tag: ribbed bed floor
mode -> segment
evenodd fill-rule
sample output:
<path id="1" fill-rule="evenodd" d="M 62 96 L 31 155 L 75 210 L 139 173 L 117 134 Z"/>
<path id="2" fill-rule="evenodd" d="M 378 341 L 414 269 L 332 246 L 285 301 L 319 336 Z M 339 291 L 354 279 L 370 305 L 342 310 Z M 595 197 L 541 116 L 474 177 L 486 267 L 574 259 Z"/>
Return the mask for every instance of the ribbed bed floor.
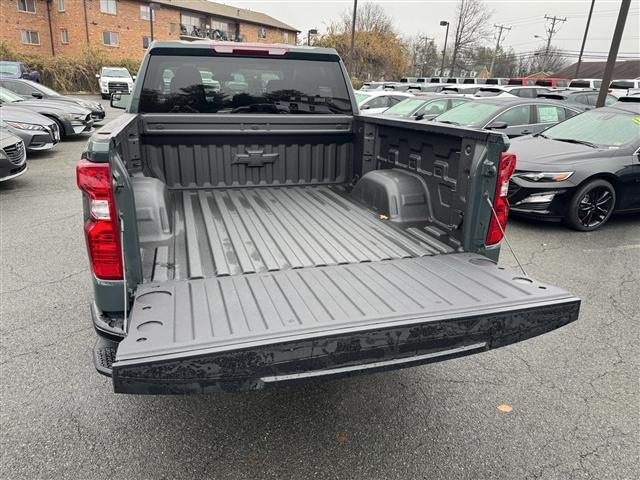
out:
<path id="1" fill-rule="evenodd" d="M 452 248 L 438 239 L 439 232 L 434 229 L 409 228 L 402 230 L 381 219 L 374 213 L 352 202 L 327 186 L 309 187 L 251 188 L 220 190 L 178 191 L 173 193 L 173 216 L 174 236 L 171 245 L 142 249 L 145 281 L 202 278 L 331 265 L 357 263 L 426 256 L 454 252 Z"/>

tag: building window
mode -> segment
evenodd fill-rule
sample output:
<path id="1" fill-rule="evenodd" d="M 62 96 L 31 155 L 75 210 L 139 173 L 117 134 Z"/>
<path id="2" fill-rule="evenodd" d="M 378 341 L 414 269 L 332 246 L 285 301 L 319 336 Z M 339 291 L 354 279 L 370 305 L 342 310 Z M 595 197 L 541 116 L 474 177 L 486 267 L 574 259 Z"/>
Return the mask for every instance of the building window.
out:
<path id="1" fill-rule="evenodd" d="M 109 14 L 113 14 L 115 15 L 117 13 L 116 8 L 116 0 L 100 0 L 100 8 L 101 12 Z"/>
<path id="2" fill-rule="evenodd" d="M 64 12 L 65 10 L 65 0 L 58 0 L 57 4 L 58 6 L 58 12 Z"/>
<path id="3" fill-rule="evenodd" d="M 118 32 L 103 32 L 103 41 L 104 45 L 109 46 L 118 46 L 119 42 L 119 36 Z"/>
<path id="4" fill-rule="evenodd" d="M 143 49 L 148 49 L 150 44 L 150 37 L 145 36 L 143 37 L 142 38 L 142 45 Z"/>
<path id="5" fill-rule="evenodd" d="M 36 45 L 40 45 L 39 35 L 37 31 L 35 31 L 21 30 L 21 40 L 23 44 Z"/>
<path id="6" fill-rule="evenodd" d="M 228 23 L 217 21 L 212 20 L 211 23 L 211 29 L 214 30 L 218 30 L 225 33 L 226 34 L 228 34 L 229 27 Z"/>
<path id="7" fill-rule="evenodd" d="M 61 41 L 63 44 L 67 44 L 69 43 L 69 39 L 68 30 L 66 29 L 61 29 L 60 33 L 61 35 Z"/>
<path id="8" fill-rule="evenodd" d="M 170 23 L 170 32 L 171 34 L 175 34 L 177 31 L 177 24 L 173 23 Z"/>
<path id="9" fill-rule="evenodd" d="M 35 13 L 36 9 L 35 0 L 18 0 L 18 10 L 21 12 Z"/>
<path id="10" fill-rule="evenodd" d="M 140 8 L 140 19 L 149 21 L 152 15 L 155 22 L 155 14 L 151 8 L 147 5 L 141 5 Z"/>
<path id="11" fill-rule="evenodd" d="M 289 43 L 289 32 L 285 32 L 287 31 L 283 32 L 283 42 L 285 43 Z"/>
<path id="12" fill-rule="evenodd" d="M 258 38 L 263 39 L 265 39 L 267 35 L 267 29 L 264 27 L 260 27 L 258 30 Z"/>

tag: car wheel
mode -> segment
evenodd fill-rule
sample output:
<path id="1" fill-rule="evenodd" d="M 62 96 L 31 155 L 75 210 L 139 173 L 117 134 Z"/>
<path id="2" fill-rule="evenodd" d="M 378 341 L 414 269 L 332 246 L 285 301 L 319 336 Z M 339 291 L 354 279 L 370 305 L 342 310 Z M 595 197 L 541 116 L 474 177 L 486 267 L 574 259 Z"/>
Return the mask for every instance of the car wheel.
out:
<path id="1" fill-rule="evenodd" d="M 614 187 L 607 181 L 602 179 L 598 179 L 589 182 L 578 189 L 572 198 L 564 221 L 571 227 L 580 231 L 592 231 L 597 229 L 606 223 L 613 213 L 616 201 L 616 195 Z"/>
<path id="2" fill-rule="evenodd" d="M 63 140 L 66 136 L 64 125 L 56 118 L 54 117 L 47 117 L 49 118 L 54 121 L 55 121 L 58 127 L 59 132 L 60 136 L 60 140 Z"/>

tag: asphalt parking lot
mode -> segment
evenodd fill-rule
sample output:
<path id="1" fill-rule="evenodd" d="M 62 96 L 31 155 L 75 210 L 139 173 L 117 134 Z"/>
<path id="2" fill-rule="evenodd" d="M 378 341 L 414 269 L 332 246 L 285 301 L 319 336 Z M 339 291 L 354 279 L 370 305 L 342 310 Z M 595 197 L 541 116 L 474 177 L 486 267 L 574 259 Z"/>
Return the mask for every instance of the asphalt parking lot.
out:
<path id="1" fill-rule="evenodd" d="M 88 308 L 92 296 L 81 223 L 81 196 L 75 186 L 75 167 L 87 138 L 66 141 L 49 155 L 30 155 L 28 174 L 0 186 L 0 247 L 1 251 L 0 356 L 1 477 L 8 479 L 121 479 L 359 478 L 376 479 L 626 479 L 637 478 L 640 447 L 639 335 L 640 307 L 640 215 L 616 217 L 598 232 L 576 233 L 561 226 L 512 220 L 507 233 L 529 275 L 572 291 L 584 300 L 579 321 L 544 336 L 487 353 L 417 368 L 295 387 L 227 395 L 179 397 L 122 396 L 111 393 L 110 380 L 95 373 L 90 356 L 94 340 Z M 501 263 L 513 267 L 513 257 L 504 248 Z M 508 413 L 497 408 L 505 404 L 513 409 Z M 108 109 L 108 120 L 118 113 Z"/>

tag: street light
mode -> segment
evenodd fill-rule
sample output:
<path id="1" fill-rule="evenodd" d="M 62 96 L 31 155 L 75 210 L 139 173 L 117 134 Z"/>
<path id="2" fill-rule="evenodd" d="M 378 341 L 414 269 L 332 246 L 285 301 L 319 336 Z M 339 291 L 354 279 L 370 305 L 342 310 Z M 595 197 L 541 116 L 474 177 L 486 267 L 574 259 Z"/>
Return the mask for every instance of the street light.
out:
<path id="1" fill-rule="evenodd" d="M 160 8 L 160 5 L 156 3 L 152 2 L 150 2 L 148 6 L 149 6 L 149 10 L 150 32 L 150 41 L 153 42 L 154 40 L 154 27 L 153 25 L 154 11 Z"/>
<path id="2" fill-rule="evenodd" d="M 445 39 L 442 57 L 442 61 L 440 73 L 441 77 L 443 74 L 444 67 L 446 55 L 446 48 L 447 42 L 450 23 L 447 21 L 440 21 L 440 26 L 446 26 L 446 30 Z"/>
<path id="3" fill-rule="evenodd" d="M 316 29 L 310 29 L 308 32 L 308 46 L 312 45 L 311 44 L 311 37 L 312 35 L 316 35 L 318 34 L 318 30 Z"/>

